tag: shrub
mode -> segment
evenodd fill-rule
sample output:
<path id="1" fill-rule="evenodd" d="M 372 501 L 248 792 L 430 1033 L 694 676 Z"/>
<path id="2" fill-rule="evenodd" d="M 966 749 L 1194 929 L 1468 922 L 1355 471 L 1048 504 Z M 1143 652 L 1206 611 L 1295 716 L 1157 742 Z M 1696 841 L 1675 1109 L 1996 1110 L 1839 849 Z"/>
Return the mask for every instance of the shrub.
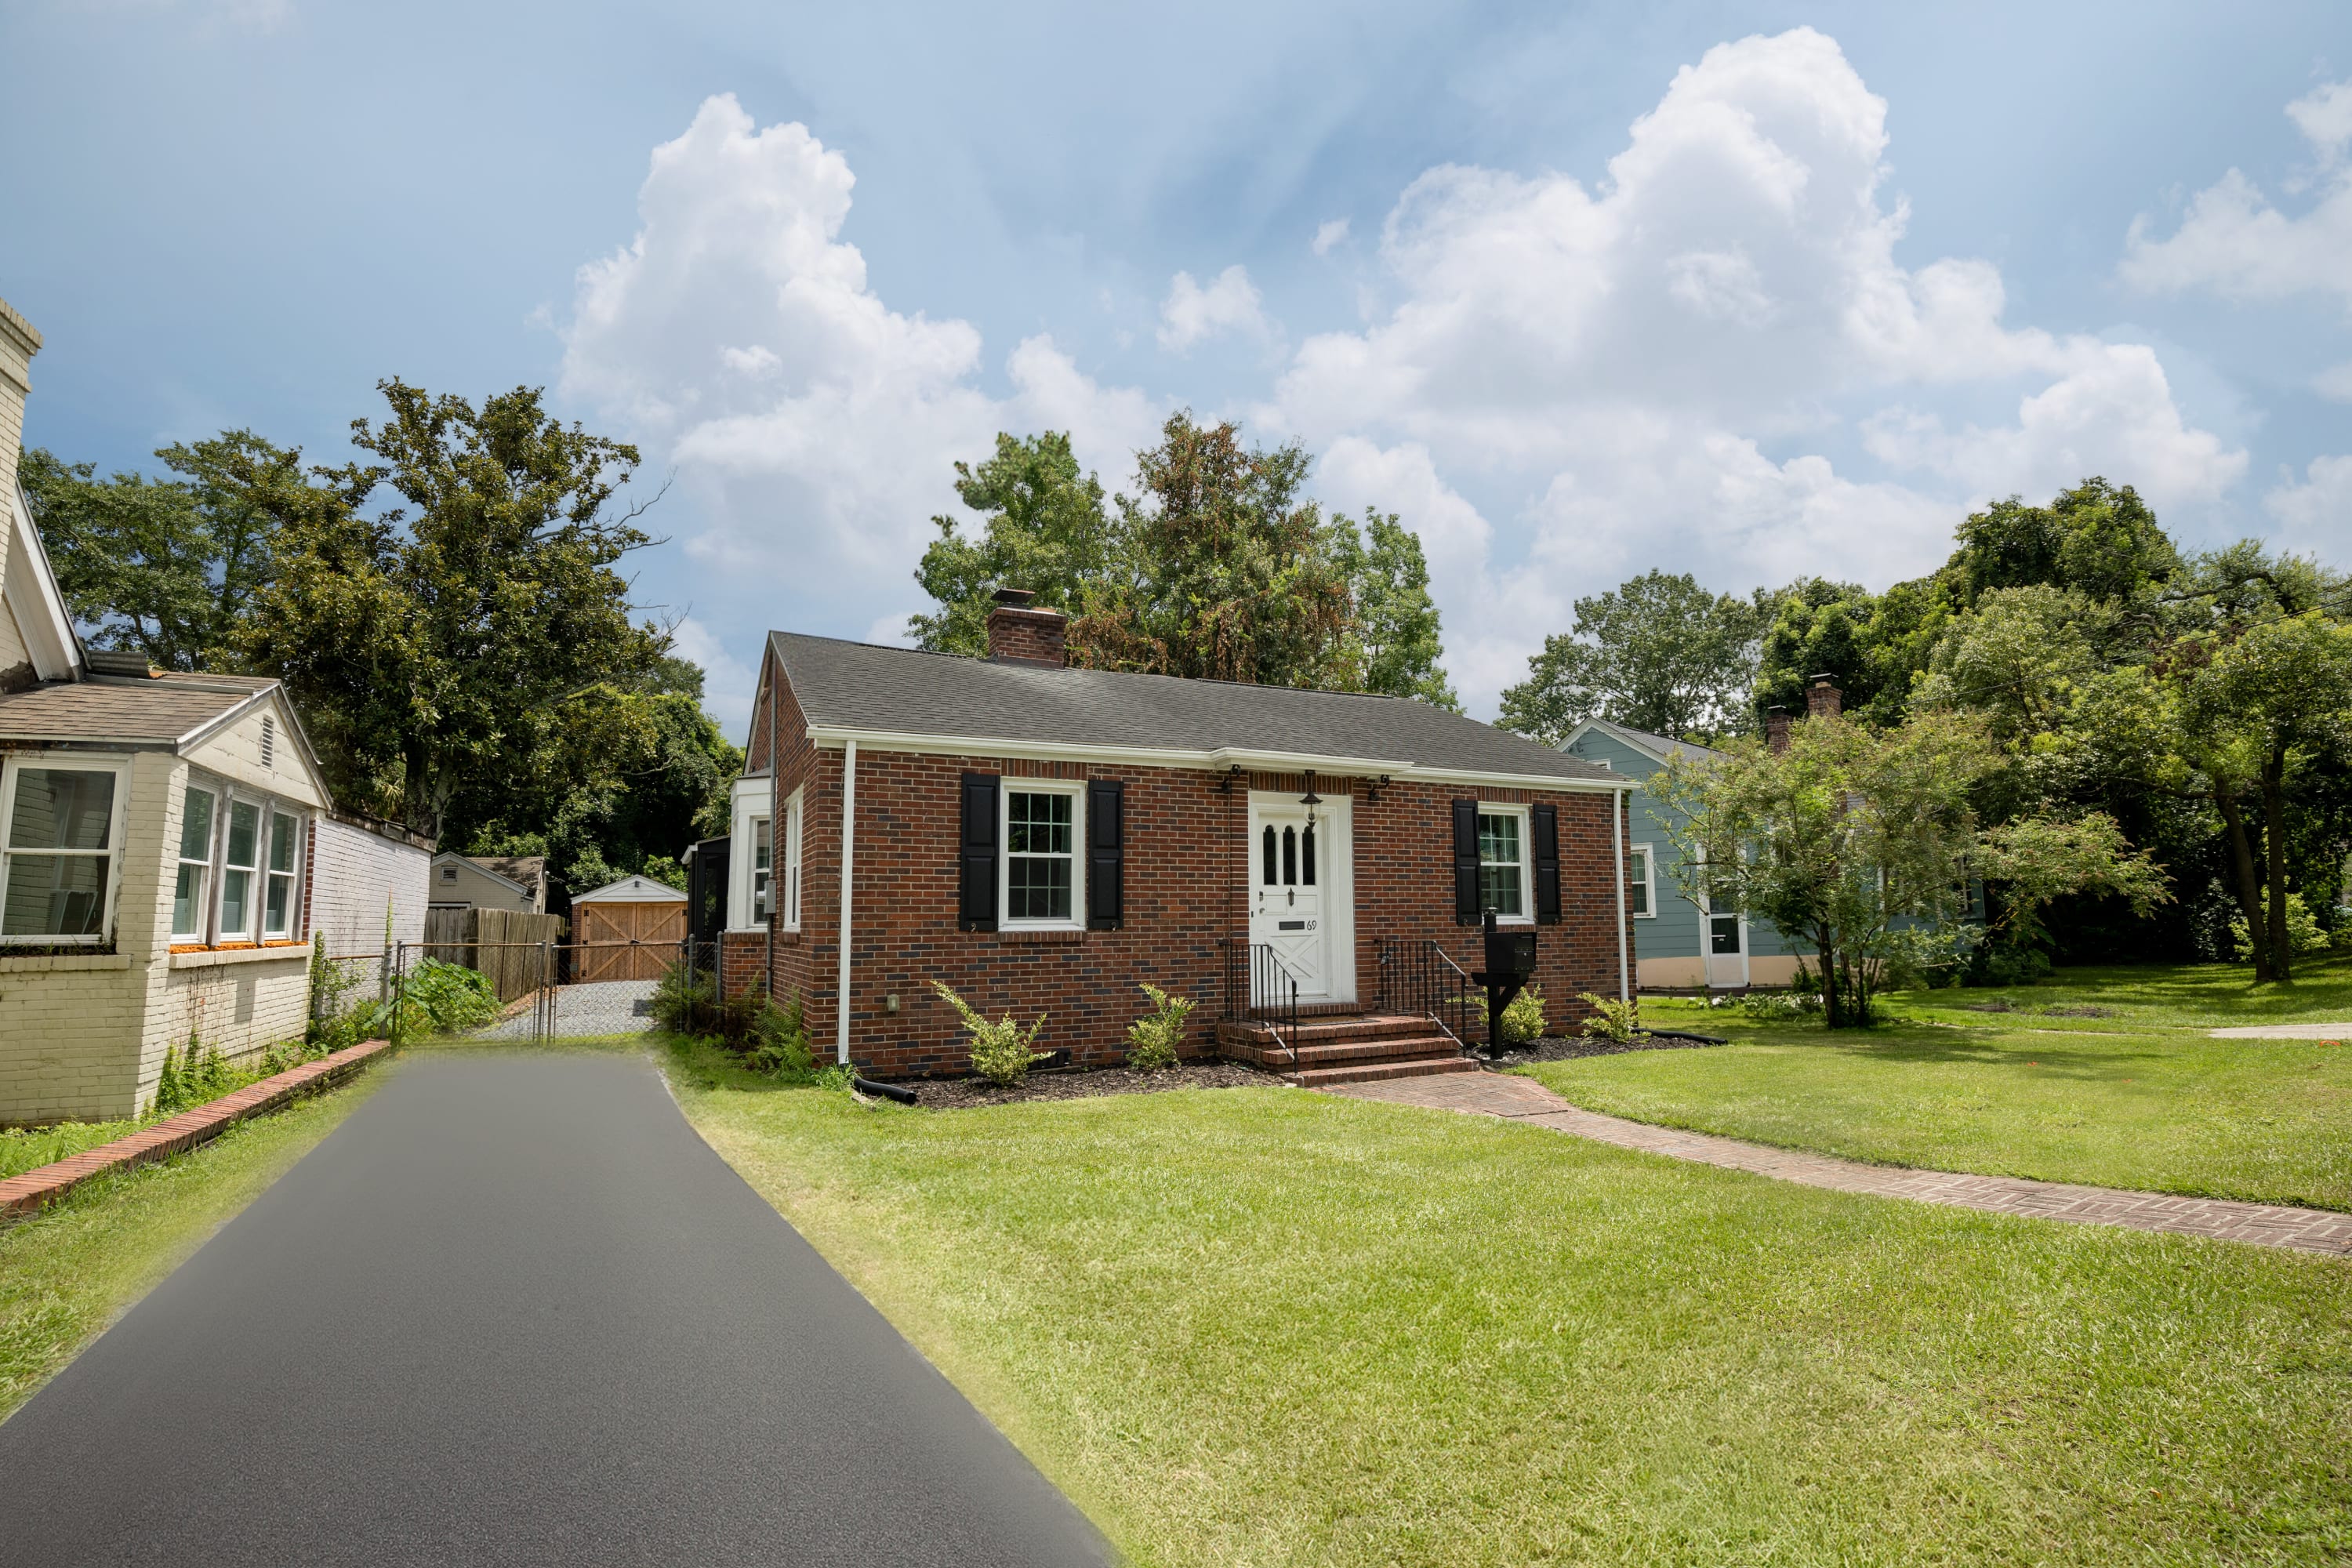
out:
<path id="1" fill-rule="evenodd" d="M 467 967 L 426 958 L 407 977 L 402 990 L 398 1014 L 393 1020 L 394 1038 L 405 1039 L 425 1032 L 453 1032 L 490 1023 L 498 1016 L 501 1007 L 488 977 Z"/>
<path id="2" fill-rule="evenodd" d="M 793 993 L 782 1006 L 765 1003 L 759 1010 L 751 1027 L 747 1062 L 755 1070 L 784 1080 L 803 1080 L 814 1074 L 814 1059 L 806 1027 L 803 1003 L 798 993 Z"/>
<path id="3" fill-rule="evenodd" d="M 1128 1065 L 1141 1071 L 1152 1071 L 1176 1068 L 1189 1015 L 1196 1004 L 1192 998 L 1172 995 L 1148 983 L 1139 986 L 1152 1003 L 1154 1010 L 1131 1024 L 1127 1035 L 1131 1047 L 1127 1058 Z"/>
<path id="4" fill-rule="evenodd" d="M 2285 896 L 2289 949 L 2294 954 L 2326 951 L 2332 945 L 2329 932 L 2321 927 L 2300 893 L 2291 891 Z M 2230 920 L 2229 925 L 2234 954 L 2239 963 L 2251 963 L 2253 953 L 2248 925 L 2242 914 Z M 2262 908 L 2266 921 L 2269 913 L 2268 889 L 2262 892 Z"/>
<path id="5" fill-rule="evenodd" d="M 1637 1004 L 1631 1000 L 1619 1000 L 1586 991 L 1578 998 L 1594 1009 L 1594 1015 L 1584 1021 L 1582 1030 L 1585 1037 L 1605 1038 L 1617 1043 L 1630 1043 L 1637 1026 Z"/>
<path id="6" fill-rule="evenodd" d="M 970 1061 L 982 1079 L 1004 1088 L 1020 1082 L 1034 1063 L 1051 1054 L 1030 1049 L 1045 1019 L 1043 1016 L 1024 1031 L 1009 1012 L 1001 1021 L 992 1023 L 942 982 L 932 982 L 934 989 L 956 1010 L 973 1037 Z"/>
<path id="7" fill-rule="evenodd" d="M 1809 994 L 1751 991 L 1738 999 L 1739 1009 L 1748 1016 L 1761 1021 L 1784 1022 L 1820 1016 L 1822 1012 L 1822 1002 L 1818 993 Z"/>
<path id="8" fill-rule="evenodd" d="M 720 1000 L 715 976 L 690 967 L 681 959 L 665 970 L 648 1004 L 650 1015 L 662 1028 L 679 1036 L 716 1039 L 730 1048 L 742 1052 L 756 1046 L 755 1027 L 763 1016 L 767 1000 L 761 993 L 751 992 Z"/>
<path id="9" fill-rule="evenodd" d="M 161 1070 L 152 1111 L 159 1116 L 167 1116 L 210 1100 L 236 1088 L 239 1075 L 224 1060 L 216 1047 L 204 1047 L 193 1033 L 183 1054 L 168 1047 Z"/>
<path id="10" fill-rule="evenodd" d="M 1501 1025 L 1504 1042 L 1507 1045 L 1526 1044 L 1542 1037 L 1546 1023 L 1544 1006 L 1539 986 L 1530 984 L 1502 1010 Z"/>

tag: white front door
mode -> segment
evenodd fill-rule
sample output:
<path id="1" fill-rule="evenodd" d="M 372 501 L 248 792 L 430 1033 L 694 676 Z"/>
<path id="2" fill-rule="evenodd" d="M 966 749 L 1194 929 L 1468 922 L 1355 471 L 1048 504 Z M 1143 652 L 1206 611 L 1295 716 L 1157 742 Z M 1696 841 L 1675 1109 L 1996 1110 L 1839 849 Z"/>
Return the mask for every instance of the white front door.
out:
<path id="1" fill-rule="evenodd" d="M 1745 988 L 1748 983 L 1746 921 L 1738 914 L 1705 912 L 1702 917 L 1708 986 L 1717 989 Z"/>
<path id="2" fill-rule="evenodd" d="M 1250 942 L 1271 949 L 1298 989 L 1300 1001 L 1327 1001 L 1341 995 L 1333 973 L 1333 916 L 1337 910 L 1334 839 L 1344 855 L 1344 838 L 1333 832 L 1334 824 L 1327 809 L 1310 823 L 1307 809 L 1293 800 L 1253 798 L 1250 812 Z"/>

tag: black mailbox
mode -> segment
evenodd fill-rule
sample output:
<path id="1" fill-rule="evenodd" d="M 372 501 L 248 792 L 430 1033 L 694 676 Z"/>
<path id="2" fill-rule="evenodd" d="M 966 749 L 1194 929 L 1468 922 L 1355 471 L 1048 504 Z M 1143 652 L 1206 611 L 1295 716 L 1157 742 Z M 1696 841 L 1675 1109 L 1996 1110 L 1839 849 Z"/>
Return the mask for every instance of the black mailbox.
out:
<path id="1" fill-rule="evenodd" d="M 1484 933 L 1485 950 L 1484 969 L 1495 983 L 1523 982 L 1535 973 L 1537 959 L 1537 935 L 1534 930 L 1489 928 Z"/>

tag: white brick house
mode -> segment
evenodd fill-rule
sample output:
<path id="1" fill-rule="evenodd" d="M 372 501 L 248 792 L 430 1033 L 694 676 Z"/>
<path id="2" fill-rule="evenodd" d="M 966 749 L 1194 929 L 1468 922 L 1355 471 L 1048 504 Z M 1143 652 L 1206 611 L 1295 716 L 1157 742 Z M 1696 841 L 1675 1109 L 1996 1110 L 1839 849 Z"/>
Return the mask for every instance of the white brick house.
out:
<path id="1" fill-rule="evenodd" d="M 132 1116 L 152 1101 L 165 1049 L 196 1040 L 235 1058 L 301 1036 L 308 1014 L 310 940 L 318 906 L 316 855 L 331 803 L 316 760 L 278 682 L 265 678 L 150 672 L 143 658 L 86 650 L 79 640 L 16 475 L 28 363 L 40 340 L 16 312 L 0 303 L 0 1125 Z M 409 844 L 364 862 L 412 889 L 420 921 L 430 844 Z M 380 944 L 388 880 L 337 893 L 374 911 L 364 951 Z"/>

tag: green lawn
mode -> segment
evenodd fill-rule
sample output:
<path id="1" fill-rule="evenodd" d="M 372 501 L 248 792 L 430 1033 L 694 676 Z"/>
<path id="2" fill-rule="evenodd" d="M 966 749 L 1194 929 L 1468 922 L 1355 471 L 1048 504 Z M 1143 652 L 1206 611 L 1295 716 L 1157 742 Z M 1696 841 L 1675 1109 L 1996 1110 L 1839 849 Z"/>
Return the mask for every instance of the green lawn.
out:
<path id="1" fill-rule="evenodd" d="M 1258 1563 L 2341 1562 L 2352 1549 L 2352 1266 L 2303 1255 L 1849 1196 L 1633 1153 L 1509 1122 L 1272 1089 L 1190 1091 L 947 1112 L 859 1107 L 839 1093 L 773 1088 L 704 1062 L 673 1059 L 671 1078 L 694 1124 L 1140 1563 Z"/>
<path id="2" fill-rule="evenodd" d="M 44 1213 L 0 1227 L 0 1417 L 4 1417 L 306 1153 L 369 1093 L 376 1077 L 373 1072 L 333 1092 L 305 1100 L 282 1111 L 240 1123 L 206 1145 L 171 1161 L 94 1179 Z"/>
<path id="3" fill-rule="evenodd" d="M 1815 1025 L 1756 1025 L 1734 1010 L 1644 999 L 1644 1018 L 1661 1026 L 1696 1026 L 1733 1037 L 1725 1049 L 1646 1052 L 1521 1068 L 1580 1106 L 1642 1120 L 1873 1162 L 2352 1209 L 2352 1046 L 2315 1040 L 2213 1040 L 2204 1031 L 2219 1024 L 2352 1019 L 2352 964 L 2337 959 L 2286 994 L 2254 994 L 2239 972 L 2219 968 L 2066 971 L 2061 983 L 2000 992 L 1944 991 L 1901 994 L 1889 1008 L 1912 1021 L 1833 1035 Z M 2007 1015 L 1973 1011 L 1999 999 L 2019 1009 Z M 2107 1009 L 2103 1017 L 2069 1015 L 2088 1006 Z"/>

